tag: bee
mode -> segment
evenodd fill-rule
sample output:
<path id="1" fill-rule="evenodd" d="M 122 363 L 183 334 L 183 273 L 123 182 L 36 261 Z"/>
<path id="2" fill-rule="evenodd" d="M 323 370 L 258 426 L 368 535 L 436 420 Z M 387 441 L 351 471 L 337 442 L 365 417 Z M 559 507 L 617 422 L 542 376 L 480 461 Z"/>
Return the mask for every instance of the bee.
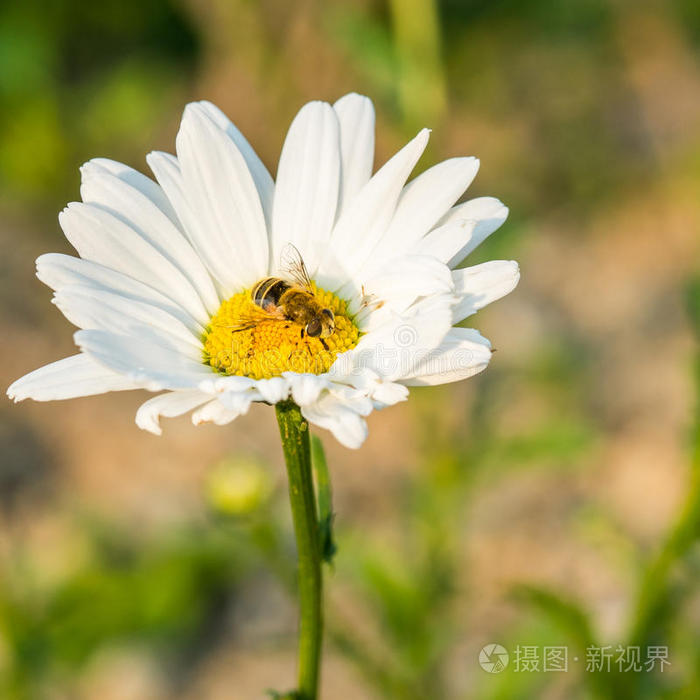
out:
<path id="1" fill-rule="evenodd" d="M 296 247 L 290 243 L 284 248 L 281 258 L 281 266 L 283 277 L 266 277 L 253 284 L 250 294 L 251 301 L 269 317 L 293 323 L 301 326 L 300 334 L 302 338 L 306 335 L 319 339 L 327 351 L 328 347 L 324 339 L 332 335 L 335 329 L 335 318 L 332 310 L 324 307 L 317 301 L 303 258 Z M 238 330 L 250 328 L 254 324 L 247 324 Z"/>

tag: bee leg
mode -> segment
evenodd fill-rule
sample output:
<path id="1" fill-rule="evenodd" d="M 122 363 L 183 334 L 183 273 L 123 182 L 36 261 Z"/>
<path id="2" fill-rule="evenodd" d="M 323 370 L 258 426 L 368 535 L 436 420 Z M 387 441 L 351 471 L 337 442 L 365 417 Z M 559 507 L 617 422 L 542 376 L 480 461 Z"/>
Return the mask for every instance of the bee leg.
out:
<path id="1" fill-rule="evenodd" d="M 303 339 L 305 335 L 305 328 L 302 328 L 301 331 L 301 338 Z"/>
<path id="2" fill-rule="evenodd" d="M 324 339 L 320 338 L 319 339 L 320 341 L 326 351 L 330 350 L 329 349 L 329 347 Z"/>
<path id="3" fill-rule="evenodd" d="M 235 333 L 250 330 L 255 328 L 257 324 L 250 324 L 238 327 L 233 325 L 215 324 L 218 327 L 230 329 L 232 333 Z"/>

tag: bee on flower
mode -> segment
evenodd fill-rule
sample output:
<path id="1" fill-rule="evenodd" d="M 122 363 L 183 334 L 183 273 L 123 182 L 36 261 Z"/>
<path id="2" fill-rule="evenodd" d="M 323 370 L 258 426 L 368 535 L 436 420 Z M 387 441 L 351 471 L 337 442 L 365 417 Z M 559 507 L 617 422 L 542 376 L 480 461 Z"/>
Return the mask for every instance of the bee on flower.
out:
<path id="1" fill-rule="evenodd" d="M 55 291 L 54 302 L 74 326 L 79 353 L 36 370 L 16 381 L 7 391 L 11 399 L 59 400 L 114 391 L 142 389 L 160 393 L 140 406 L 135 419 L 140 427 L 160 435 L 159 419 L 193 411 L 193 422 L 224 424 L 247 412 L 253 402 L 295 401 L 307 421 L 329 430 L 346 447 L 359 447 L 367 436 L 366 418 L 371 412 L 407 399 L 409 387 L 454 382 L 483 371 L 491 357 L 490 343 L 475 330 L 455 325 L 515 288 L 520 275 L 515 261 L 496 261 L 458 269 L 463 259 L 504 222 L 509 211 L 499 200 L 486 196 L 456 204 L 479 170 L 477 158 L 452 157 L 406 183 L 428 142 L 429 131 L 424 129 L 374 174 L 374 109 L 369 98 L 350 93 L 333 104 L 312 101 L 303 107 L 293 121 L 284 144 L 275 181 L 241 132 L 209 101 L 187 105 L 176 141 L 176 155 L 154 151 L 147 158 L 155 180 L 107 158 L 91 160 L 82 167 L 81 202 L 71 203 L 59 216 L 61 227 L 80 257 L 46 253 L 37 260 L 37 276 Z"/>

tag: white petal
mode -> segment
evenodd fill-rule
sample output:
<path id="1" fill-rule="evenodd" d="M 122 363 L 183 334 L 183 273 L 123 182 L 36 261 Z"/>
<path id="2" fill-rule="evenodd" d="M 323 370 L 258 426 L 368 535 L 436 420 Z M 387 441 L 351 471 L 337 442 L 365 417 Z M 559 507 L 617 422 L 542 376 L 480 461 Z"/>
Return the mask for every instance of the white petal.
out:
<path id="1" fill-rule="evenodd" d="M 490 261 L 479 265 L 453 271 L 452 275 L 455 285 L 455 292 L 461 299 L 453 309 L 453 323 L 458 323 L 485 306 L 509 293 L 517 286 L 520 276 L 518 264 L 514 261 Z"/>
<path id="2" fill-rule="evenodd" d="M 288 398 L 290 391 L 290 383 L 286 378 L 282 377 L 272 377 L 274 378 L 258 380 L 255 384 L 264 401 L 273 404 Z"/>
<path id="3" fill-rule="evenodd" d="M 480 197 L 455 206 L 438 222 L 438 227 L 455 221 L 466 220 L 476 222 L 472 235 L 469 240 L 453 257 L 448 263 L 452 268 L 458 264 L 492 233 L 500 227 L 508 216 L 508 208 L 498 199 L 491 197 Z"/>
<path id="4" fill-rule="evenodd" d="M 200 259 L 182 233 L 180 229 L 155 202 L 127 181 L 113 174 L 94 161 L 90 161 L 81 168 L 82 179 L 81 194 L 84 201 L 101 207 L 131 227 L 183 273 L 198 293 L 204 304 L 211 313 L 215 313 L 219 306 L 220 302 L 211 278 Z M 156 184 L 152 183 L 153 187 L 160 189 Z M 161 198 L 165 197 L 161 190 Z"/>
<path id="5" fill-rule="evenodd" d="M 330 386 L 331 392 L 349 402 L 357 413 L 363 415 L 368 415 L 372 407 L 378 409 L 406 399 L 408 395 L 408 391 L 405 386 L 385 379 L 372 369 L 352 364 L 352 356 L 350 355 L 347 362 L 341 356 L 341 361 L 334 363 L 327 375 L 333 382 Z M 364 411 L 352 397 L 369 398 L 371 402 Z M 338 394 L 338 385 L 346 384 L 358 391 Z"/>
<path id="6" fill-rule="evenodd" d="M 250 144 L 238 129 L 219 108 L 209 101 L 200 101 L 199 104 L 222 130 L 231 138 L 245 160 L 258 192 L 265 216 L 266 222 L 269 230 L 271 224 L 274 188 L 274 180 L 267 169 Z"/>
<path id="7" fill-rule="evenodd" d="M 343 403 L 344 406 L 361 416 L 369 416 L 374 409 L 373 403 L 368 395 L 368 391 L 356 388 L 351 384 L 332 382 L 329 385 L 328 393 Z"/>
<path id="8" fill-rule="evenodd" d="M 230 422 L 239 416 L 247 413 L 251 402 L 246 396 L 240 396 L 235 400 L 239 405 L 232 407 L 227 407 L 223 405 L 219 399 L 214 399 L 200 408 L 193 414 L 192 419 L 194 425 L 199 425 L 206 422 L 212 422 L 216 425 L 224 425 Z"/>
<path id="9" fill-rule="evenodd" d="M 221 271 L 220 254 L 216 240 L 210 235 L 206 222 L 199 216 L 195 215 L 185 193 L 185 187 L 179 163 L 176 157 L 168 153 L 155 151 L 148 154 L 146 158 L 148 164 L 176 212 L 183 229 L 185 235 L 211 275 L 222 299 L 230 295 L 228 291 L 236 281 L 226 277 L 225 285 L 220 282 L 217 275 L 226 275 L 226 271 Z"/>
<path id="10" fill-rule="evenodd" d="M 452 328 L 439 347 L 430 353 L 420 364 L 415 367 L 410 375 L 400 381 L 408 386 L 425 386 L 441 384 L 458 381 L 472 376 L 484 370 L 490 361 L 491 353 L 489 341 L 473 329 L 461 328 Z"/>
<path id="11" fill-rule="evenodd" d="M 162 435 L 162 430 L 159 423 L 160 416 L 169 417 L 179 416 L 212 399 L 209 395 L 198 391 L 177 391 L 162 394 L 150 399 L 140 406 L 136 414 L 135 423 L 142 429 L 157 435 Z"/>
<path id="12" fill-rule="evenodd" d="M 268 235 L 259 194 L 244 158 L 231 138 L 215 124 L 205 109 L 195 103 L 186 107 L 176 142 L 178 158 L 186 198 L 192 211 L 199 221 L 196 232 L 189 234 L 198 238 L 206 236 L 212 245 L 200 246 L 200 252 L 207 255 L 205 261 L 221 284 L 225 294 L 229 295 L 266 275 L 268 264 Z"/>
<path id="13" fill-rule="evenodd" d="M 424 129 L 410 142 L 387 162 L 366 184 L 343 211 L 333 230 L 330 246 L 320 268 L 318 281 L 324 288 L 337 289 L 347 280 L 355 278 L 386 229 L 393 216 L 398 199 L 406 180 L 426 147 L 430 130 Z"/>
<path id="14" fill-rule="evenodd" d="M 479 167 L 479 160 L 471 156 L 446 160 L 430 168 L 406 185 L 402 192 L 393 218 L 389 227 L 373 254 L 374 259 L 388 259 L 394 256 L 396 250 L 409 249 L 429 231 L 461 196 L 475 177 Z"/>
<path id="15" fill-rule="evenodd" d="M 206 393 L 215 394 L 243 392 L 254 389 L 257 381 L 249 377 L 237 376 L 224 376 L 217 373 L 213 373 L 198 383 L 198 388 Z"/>
<path id="16" fill-rule="evenodd" d="M 186 277 L 167 259 L 133 229 L 117 218 L 100 208 L 90 204 L 71 203 L 58 217 L 67 238 L 82 257 L 123 273 L 153 287 L 182 306 L 200 323 L 207 323 L 209 316 L 200 298 Z"/>
<path id="17" fill-rule="evenodd" d="M 403 312 L 418 298 L 453 292 L 454 286 L 450 269 L 443 263 L 436 259 L 427 255 L 409 255 L 395 259 L 390 265 L 378 270 L 373 266 L 374 274 L 370 270 L 366 277 L 361 277 L 361 281 L 352 287 L 346 285 L 343 289 L 346 299 L 364 291 L 372 306 L 379 307 L 372 317 L 380 317 L 392 312 Z"/>
<path id="18" fill-rule="evenodd" d="M 82 288 L 93 290 L 112 291 L 127 299 L 142 302 L 158 307 L 177 319 L 199 338 L 205 328 L 188 313 L 169 298 L 152 288 L 124 274 L 94 262 L 62 254 L 45 254 L 36 259 L 37 277 L 48 286 L 57 291 L 69 286 L 78 286 Z"/>
<path id="19" fill-rule="evenodd" d="M 247 413 L 252 402 L 264 400 L 259 391 L 253 389 L 245 391 L 227 391 L 217 397 L 222 406 L 228 411 L 232 411 L 239 415 Z"/>
<path id="20" fill-rule="evenodd" d="M 323 102 L 310 102 L 303 107 L 292 122 L 283 147 L 278 168 L 273 209 L 272 244 L 272 270 L 278 265 L 281 252 L 286 244 L 291 243 L 297 247 L 305 260 L 309 273 L 313 275 L 318 263 L 318 258 L 328 244 L 337 209 L 340 177 L 340 148 L 338 118 L 330 105 Z"/>
<path id="21" fill-rule="evenodd" d="M 408 390 L 404 385 L 393 382 L 381 382 L 372 393 L 372 398 L 375 402 L 375 408 L 390 406 L 408 399 Z"/>
<path id="22" fill-rule="evenodd" d="M 292 397 L 295 403 L 301 406 L 313 403 L 317 400 L 322 390 L 328 387 L 328 380 L 323 375 L 305 374 L 299 374 L 292 372 L 286 372 L 282 374 L 290 382 L 292 389 Z"/>
<path id="23" fill-rule="evenodd" d="M 344 208 L 370 179 L 374 160 L 375 114 L 372 102 L 369 98 L 351 92 L 339 99 L 333 106 L 338 117 L 340 128 L 341 168 L 341 182 L 339 202 L 339 212 Z"/>
<path id="24" fill-rule="evenodd" d="M 451 221 L 436 228 L 414 244 L 412 252 L 416 254 L 425 254 L 433 256 L 451 267 L 455 266 L 453 262 L 457 258 L 461 259 L 461 251 L 470 243 L 477 221 L 457 220 Z"/>
<path id="25" fill-rule="evenodd" d="M 67 399 L 104 393 L 139 388 L 137 384 L 125 376 L 118 374 L 98 363 L 90 357 L 82 353 L 58 361 L 37 369 L 14 382 L 7 390 L 7 395 L 16 402 L 29 398 L 39 401 Z"/>
<path id="26" fill-rule="evenodd" d="M 340 443 L 346 447 L 353 449 L 359 448 L 367 437 L 367 426 L 365 420 L 359 415 L 353 411 L 342 401 L 329 394 L 327 394 L 315 403 L 301 408 L 302 415 L 310 422 L 322 428 L 329 430 Z"/>
<path id="27" fill-rule="evenodd" d="M 143 302 L 134 301 L 109 291 L 73 286 L 68 286 L 55 293 L 54 302 L 70 322 L 82 329 L 100 329 L 132 337 L 136 343 L 145 338 L 149 338 L 156 342 L 164 341 L 192 359 L 201 359 L 203 350 L 201 341 L 177 319 L 161 309 Z"/>
<path id="28" fill-rule="evenodd" d="M 364 335 L 354 349 L 344 354 L 347 358 L 336 358 L 344 363 L 350 361 L 361 367 L 365 367 L 373 370 L 386 380 L 392 381 L 406 376 L 410 376 L 415 366 L 438 347 L 452 326 L 452 315 L 451 308 L 454 302 L 453 295 L 440 295 L 420 301 L 410 310 L 410 314 L 395 314 L 382 325 Z"/>
<path id="29" fill-rule="evenodd" d="M 176 226 L 179 226 L 179 220 L 168 198 L 160 186 L 148 177 L 128 166 L 113 160 L 102 158 L 95 158 L 89 162 L 112 174 L 130 186 L 135 188 L 141 192 L 157 206 L 163 213 L 167 215 Z"/>
<path id="30" fill-rule="evenodd" d="M 75 343 L 86 353 L 102 364 L 121 374 L 128 376 L 131 380 L 152 391 L 167 389 L 193 389 L 198 387 L 199 383 L 211 376 L 213 370 L 172 349 L 147 339 L 142 339 L 135 343 L 133 338 L 101 330 L 81 330 L 74 334 Z"/>

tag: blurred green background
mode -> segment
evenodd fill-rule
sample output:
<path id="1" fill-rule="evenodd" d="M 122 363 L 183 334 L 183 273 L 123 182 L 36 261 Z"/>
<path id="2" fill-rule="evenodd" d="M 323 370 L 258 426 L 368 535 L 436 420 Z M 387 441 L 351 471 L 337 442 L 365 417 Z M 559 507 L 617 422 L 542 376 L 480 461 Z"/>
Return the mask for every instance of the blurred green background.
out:
<path id="1" fill-rule="evenodd" d="M 511 220 L 466 262 L 515 257 L 522 266 L 522 282 L 514 294 L 478 315 L 473 322 L 499 348 L 487 373 L 462 384 L 414 391 L 410 402 L 370 417 L 370 437 L 361 452 L 349 452 L 324 437 L 334 483 L 338 553 L 327 573 L 328 628 L 323 683 L 326 699 L 700 698 L 700 419 L 698 231 L 700 226 L 700 4 L 695 0 L 531 0 L 336 0 L 287 3 L 280 0 L 102 0 L 3 0 L 0 9 L 0 304 L 3 333 L 0 362 L 3 387 L 30 369 L 72 353 L 72 329 L 49 304 L 50 291 L 33 278 L 33 259 L 43 251 L 69 251 L 56 222 L 56 213 L 79 194 L 79 164 L 103 155 L 145 170 L 145 152 L 172 149 L 182 106 L 192 99 L 211 98 L 230 115 L 274 172 L 287 124 L 304 101 L 357 91 L 373 97 L 378 113 L 377 165 L 424 125 L 433 128 L 431 146 L 418 169 L 451 155 L 478 154 L 483 168 L 468 195 L 496 195 L 511 207 Z M 163 439 L 141 433 L 132 422 L 142 395 L 116 394 L 56 404 L 0 405 L 0 698 L 132 700 L 254 698 L 293 686 L 295 650 L 294 556 L 282 460 L 271 410 L 260 405 L 228 427 L 192 427 L 187 418 L 166 421 Z M 616 672 L 616 648 L 667 646 L 670 665 L 656 671 Z M 517 665 L 517 647 L 567 646 L 569 672 L 527 671 Z M 478 664 L 479 649 L 495 642 L 507 647 L 511 664 L 500 674 L 488 674 Z M 586 670 L 586 648 L 607 646 L 613 651 L 611 673 Z"/>

